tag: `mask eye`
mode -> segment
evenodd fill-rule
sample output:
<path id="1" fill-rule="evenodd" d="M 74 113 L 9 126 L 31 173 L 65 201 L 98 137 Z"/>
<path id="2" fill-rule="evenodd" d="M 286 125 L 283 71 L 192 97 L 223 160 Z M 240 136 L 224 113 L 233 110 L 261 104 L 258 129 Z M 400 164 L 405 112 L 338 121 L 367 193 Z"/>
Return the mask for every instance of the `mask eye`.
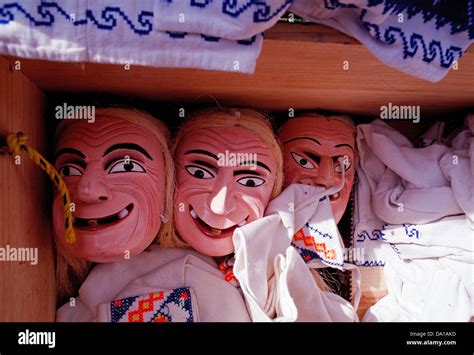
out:
<path id="1" fill-rule="evenodd" d="M 295 162 L 304 168 L 309 169 L 314 169 L 315 167 L 313 163 L 312 163 L 306 158 L 300 155 L 293 152 L 290 153 L 295 161 Z"/>
<path id="2" fill-rule="evenodd" d="M 188 172 L 191 175 L 199 179 L 210 179 L 214 177 L 214 175 L 212 173 L 205 169 L 198 166 L 190 165 L 188 165 L 184 167 Z"/>
<path id="3" fill-rule="evenodd" d="M 108 174 L 120 173 L 125 172 L 135 172 L 144 173 L 146 172 L 142 165 L 141 165 L 136 161 L 129 159 L 123 159 L 113 164 L 109 170 Z"/>
<path id="4" fill-rule="evenodd" d="M 62 177 L 77 176 L 82 176 L 82 173 L 78 168 L 71 165 L 66 165 L 62 167 L 61 167 L 59 171 L 60 176 Z"/>
<path id="5" fill-rule="evenodd" d="M 261 178 L 253 177 L 245 177 L 238 180 L 236 181 L 240 184 L 247 187 L 256 187 L 261 185 L 265 183 L 265 180 Z"/>
<path id="6" fill-rule="evenodd" d="M 344 171 L 346 171 L 351 167 L 352 163 L 349 159 L 344 159 L 343 163 L 344 169 Z M 338 173 L 342 173 L 342 168 L 338 161 L 336 161 L 335 164 L 334 171 Z"/>

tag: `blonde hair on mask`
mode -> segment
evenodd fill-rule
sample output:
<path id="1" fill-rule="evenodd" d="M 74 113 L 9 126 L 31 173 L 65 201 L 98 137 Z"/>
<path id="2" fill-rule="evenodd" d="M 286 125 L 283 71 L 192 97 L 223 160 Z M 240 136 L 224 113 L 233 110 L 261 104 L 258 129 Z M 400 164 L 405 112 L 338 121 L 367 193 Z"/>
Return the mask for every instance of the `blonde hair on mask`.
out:
<path id="1" fill-rule="evenodd" d="M 104 118 L 114 118 L 123 120 L 144 128 L 155 136 L 160 145 L 164 160 L 165 176 L 164 223 L 162 222 L 159 232 L 155 239 L 156 243 L 164 235 L 169 234 L 171 229 L 173 229 L 173 210 L 174 180 L 174 162 L 169 147 L 170 141 L 170 137 L 168 129 L 162 122 L 150 115 L 142 111 L 136 109 L 112 108 L 97 108 L 95 111 L 96 120 Z M 78 259 L 68 252 L 56 238 L 54 238 L 55 242 L 57 255 L 56 266 L 56 278 L 59 300 L 63 300 L 68 297 L 75 295 L 78 289 L 88 274 L 93 264 L 90 262 L 82 259 Z M 56 130 L 55 141 L 57 140 L 68 126 L 75 121 L 62 121 Z M 161 218 L 161 216 L 156 216 L 156 218 Z"/>
<path id="2" fill-rule="evenodd" d="M 211 127 L 232 126 L 236 126 L 244 128 L 253 133 L 259 138 L 272 153 L 276 161 L 276 176 L 274 185 L 272 191 L 271 198 L 275 197 L 281 192 L 283 181 L 283 159 L 280 144 L 274 133 L 270 119 L 263 114 L 251 109 L 239 109 L 231 108 L 227 109 L 221 108 L 208 108 L 195 113 L 181 125 L 173 143 L 172 151 L 174 155 L 178 145 L 185 136 L 194 131 Z M 174 227 L 170 234 L 165 235 L 160 239 L 160 244 L 165 247 L 189 247 L 179 236 Z"/>

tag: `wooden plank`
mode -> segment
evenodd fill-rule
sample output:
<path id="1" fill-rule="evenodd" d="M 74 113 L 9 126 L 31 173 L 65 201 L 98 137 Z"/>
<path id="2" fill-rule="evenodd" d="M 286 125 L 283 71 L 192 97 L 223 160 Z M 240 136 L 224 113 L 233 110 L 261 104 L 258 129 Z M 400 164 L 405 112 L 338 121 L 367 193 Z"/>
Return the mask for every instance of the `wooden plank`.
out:
<path id="1" fill-rule="evenodd" d="M 46 175 L 25 155 L 21 155 L 21 165 L 15 165 L 10 154 L 0 155 L 0 179 L 1 183 L 0 214 L 0 248 L 12 247 L 17 248 L 38 248 L 38 262 L 34 266 L 30 262 L 0 261 L 0 322 L 21 321 L 55 321 L 55 299 L 54 262 L 51 241 L 49 208 L 46 202 L 49 200 Z M 52 141 L 46 136 L 44 120 L 45 96 L 22 72 L 13 70 L 5 58 L 0 58 L 0 136 L 4 138 L 7 132 L 21 131 L 28 135 L 30 144 L 40 151 L 45 152 L 46 144 Z"/>
<path id="2" fill-rule="evenodd" d="M 471 87 L 474 77 L 474 51 L 470 50 L 461 58 L 458 70 L 452 70 L 441 82 L 433 83 L 404 74 L 381 63 L 368 50 L 355 40 L 327 27 L 290 24 L 279 24 L 268 31 L 254 75 L 190 69 L 156 68 L 133 66 L 128 70 L 119 65 L 68 63 L 22 60 L 22 71 L 43 90 L 53 92 L 103 92 L 163 100 L 183 101 L 191 103 L 213 103 L 213 97 L 223 104 L 250 106 L 269 110 L 308 109 L 319 109 L 363 115 L 379 116 L 381 106 L 391 102 L 398 105 L 421 105 L 421 120 L 443 112 L 468 108 L 474 106 L 474 92 Z M 343 61 L 349 61 L 349 70 L 343 70 Z M 12 61 L 18 58 L 8 58 Z"/>

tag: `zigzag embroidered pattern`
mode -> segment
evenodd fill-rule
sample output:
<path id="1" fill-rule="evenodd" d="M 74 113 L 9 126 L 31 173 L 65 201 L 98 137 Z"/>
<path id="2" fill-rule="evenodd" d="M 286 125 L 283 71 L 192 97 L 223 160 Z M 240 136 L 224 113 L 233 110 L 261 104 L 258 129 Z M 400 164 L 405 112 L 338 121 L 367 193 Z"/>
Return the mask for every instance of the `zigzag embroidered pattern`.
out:
<path id="1" fill-rule="evenodd" d="M 322 261 L 327 264 L 338 267 L 342 268 L 343 264 L 336 262 L 324 259 L 321 256 L 314 252 L 308 249 L 300 247 L 292 243 L 291 245 L 295 248 L 306 263 L 308 263 L 312 261 L 313 260 L 318 259 Z"/>
<path id="2" fill-rule="evenodd" d="M 31 25 L 37 27 L 52 27 L 57 21 L 57 17 L 62 18 L 68 23 L 73 26 L 83 26 L 88 24 L 92 24 L 98 29 L 111 31 L 115 29 L 118 25 L 119 20 L 122 19 L 135 34 L 142 36 L 150 35 L 153 30 L 153 12 L 143 10 L 138 14 L 137 21 L 140 26 L 136 25 L 131 19 L 120 7 L 106 6 L 101 12 L 99 20 L 89 8 L 85 12 L 85 18 L 79 19 L 73 18 L 73 14 L 69 13 L 60 6 L 57 2 L 47 1 L 43 1 L 37 8 L 39 19 L 29 12 L 20 4 L 16 2 L 8 3 L 0 7 L 0 25 L 5 25 L 16 20 L 15 13 L 24 15 Z M 184 32 L 170 32 L 165 32 L 173 39 L 184 39 L 188 34 Z M 251 38 L 246 40 L 237 40 L 235 42 L 241 45 L 252 45 L 256 39 L 256 35 Z M 207 42 L 218 42 L 220 38 L 211 36 L 201 35 L 202 39 Z M 56 12 L 59 16 L 56 17 L 52 12 Z"/>
<path id="3" fill-rule="evenodd" d="M 193 314 L 190 288 L 178 288 L 170 291 L 160 291 L 151 293 L 145 296 L 141 296 L 129 297 L 124 299 L 112 301 L 110 305 L 111 322 L 171 322 L 175 321 L 188 322 L 193 322 Z"/>
<path id="4" fill-rule="evenodd" d="M 362 263 L 360 262 L 355 261 L 354 263 L 356 266 L 371 267 L 384 266 L 385 264 L 385 262 L 380 260 L 379 261 L 375 260 L 371 261 L 366 261 Z"/>
<path id="5" fill-rule="evenodd" d="M 308 235 L 308 236 L 304 234 L 303 229 L 298 230 L 293 237 L 293 242 L 303 241 L 305 246 L 314 248 L 315 252 L 324 254 L 324 258 L 321 259 L 325 261 L 327 259 L 332 260 L 336 260 L 336 249 L 327 249 L 326 243 L 317 243 L 313 236 Z M 306 262 L 309 261 L 304 258 Z"/>

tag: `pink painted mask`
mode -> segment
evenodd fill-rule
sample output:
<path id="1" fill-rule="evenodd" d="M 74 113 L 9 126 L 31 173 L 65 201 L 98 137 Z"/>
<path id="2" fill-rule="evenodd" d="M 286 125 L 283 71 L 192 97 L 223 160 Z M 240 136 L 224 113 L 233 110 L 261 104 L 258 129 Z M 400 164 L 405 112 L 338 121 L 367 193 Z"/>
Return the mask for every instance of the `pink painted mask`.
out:
<path id="1" fill-rule="evenodd" d="M 56 157 L 55 165 L 70 191 L 71 200 L 75 205 L 74 224 L 77 240 L 75 244 L 67 244 L 64 239 L 63 213 L 59 195 L 55 196 L 53 207 L 53 222 L 55 234 L 64 247 L 70 251 L 74 256 L 95 262 L 109 262 L 122 260 L 128 256 L 133 256 L 143 251 L 157 235 L 161 225 L 160 216 L 164 209 L 165 190 L 164 175 L 164 158 L 160 144 L 156 137 L 145 128 L 122 119 L 105 117 L 92 124 L 82 120 L 69 122 L 58 139 L 55 151 Z"/>
<path id="2" fill-rule="evenodd" d="M 183 137 L 178 146 L 175 155 L 177 170 L 177 185 L 174 210 L 175 225 L 182 239 L 199 252 L 211 256 L 226 256 L 234 251 L 232 239 L 234 229 L 262 217 L 271 195 L 276 175 L 276 160 L 272 153 L 257 136 L 245 128 L 236 126 L 221 126 L 195 130 Z"/>
<path id="3" fill-rule="evenodd" d="M 342 169 L 344 169 L 344 185 L 339 192 L 329 196 L 335 221 L 339 222 L 347 206 L 354 179 L 355 169 L 355 134 L 349 124 L 336 119 L 319 118 L 304 116 L 288 120 L 282 127 L 280 131 L 280 140 L 283 148 L 285 185 L 296 183 L 321 186 L 327 189 L 338 185 L 342 178 Z M 341 156 L 345 162 L 341 166 L 338 160 Z"/>

